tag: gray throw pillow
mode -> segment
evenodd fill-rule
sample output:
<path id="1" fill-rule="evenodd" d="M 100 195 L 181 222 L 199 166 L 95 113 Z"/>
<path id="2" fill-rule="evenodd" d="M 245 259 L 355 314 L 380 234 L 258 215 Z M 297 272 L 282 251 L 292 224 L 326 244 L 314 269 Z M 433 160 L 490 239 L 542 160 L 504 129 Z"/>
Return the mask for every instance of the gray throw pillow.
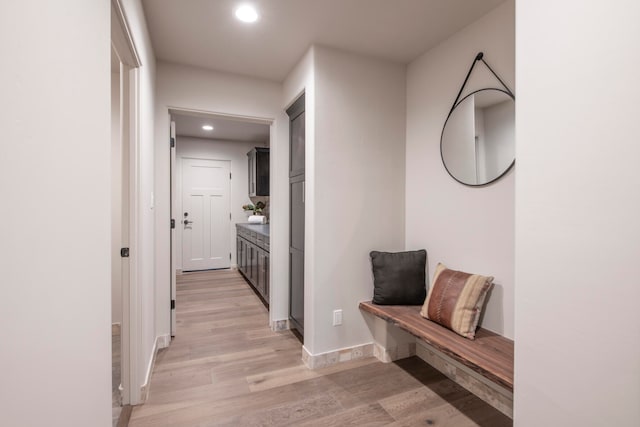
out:
<path id="1" fill-rule="evenodd" d="M 374 280 L 374 294 L 372 303 L 382 305 L 423 305 L 426 295 L 426 250 L 417 250 L 397 253 L 373 251 L 370 254 L 372 264 Z"/>

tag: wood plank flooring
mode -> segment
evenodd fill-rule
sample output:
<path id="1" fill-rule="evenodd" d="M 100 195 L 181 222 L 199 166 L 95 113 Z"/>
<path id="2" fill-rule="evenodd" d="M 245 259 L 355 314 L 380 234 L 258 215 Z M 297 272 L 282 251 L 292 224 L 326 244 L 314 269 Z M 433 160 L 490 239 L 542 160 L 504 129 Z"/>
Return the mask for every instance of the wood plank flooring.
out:
<path id="1" fill-rule="evenodd" d="M 112 427 L 117 427 L 120 416 L 122 412 L 122 403 L 121 394 L 119 390 L 119 387 L 121 383 L 121 336 L 119 324 L 117 328 L 112 326 Z"/>
<path id="2" fill-rule="evenodd" d="M 134 408 L 129 425 L 133 427 L 154 426 L 400 426 L 476 426 L 491 427 L 512 426 L 512 421 L 441 374 L 418 358 L 411 358 L 385 365 L 372 358 L 353 361 L 314 371 L 308 370 L 301 362 L 301 344 L 290 331 L 272 332 L 268 327 L 268 312 L 237 271 L 225 270 L 178 275 L 176 315 L 177 319 L 176 337 L 168 348 L 159 352 L 151 381 L 149 398 L 146 404 Z"/>

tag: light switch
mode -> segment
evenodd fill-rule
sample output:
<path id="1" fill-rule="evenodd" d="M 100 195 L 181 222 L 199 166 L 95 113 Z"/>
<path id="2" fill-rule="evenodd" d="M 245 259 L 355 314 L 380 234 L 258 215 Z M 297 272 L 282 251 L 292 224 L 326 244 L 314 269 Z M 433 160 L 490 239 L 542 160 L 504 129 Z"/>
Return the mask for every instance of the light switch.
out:
<path id="1" fill-rule="evenodd" d="M 333 313 L 333 326 L 337 326 L 342 325 L 342 323 L 343 313 L 341 309 L 337 310 L 334 310 Z"/>

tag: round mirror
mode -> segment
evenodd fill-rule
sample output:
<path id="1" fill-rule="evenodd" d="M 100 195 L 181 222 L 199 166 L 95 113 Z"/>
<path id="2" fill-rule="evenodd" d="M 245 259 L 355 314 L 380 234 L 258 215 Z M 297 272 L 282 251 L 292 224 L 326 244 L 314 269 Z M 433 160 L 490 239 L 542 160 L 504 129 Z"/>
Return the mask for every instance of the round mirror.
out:
<path id="1" fill-rule="evenodd" d="M 498 89 L 489 88 L 476 91 L 466 96 L 455 105 L 445 122 L 441 137 L 441 157 L 446 170 L 454 179 L 463 184 L 471 186 L 480 186 L 488 184 L 498 179 L 508 172 L 515 162 L 515 99 L 508 92 Z"/>

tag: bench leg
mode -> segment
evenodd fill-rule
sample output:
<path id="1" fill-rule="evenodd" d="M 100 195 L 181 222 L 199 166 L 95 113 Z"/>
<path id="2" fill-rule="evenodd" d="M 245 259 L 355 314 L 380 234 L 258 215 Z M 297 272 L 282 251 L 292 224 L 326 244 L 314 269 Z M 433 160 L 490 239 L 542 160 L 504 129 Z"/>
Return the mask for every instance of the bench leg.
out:
<path id="1" fill-rule="evenodd" d="M 379 360 L 384 363 L 388 363 L 416 355 L 416 338 L 412 335 L 375 316 L 369 315 L 367 312 L 365 319 L 373 336 L 374 342 L 373 354 Z"/>

